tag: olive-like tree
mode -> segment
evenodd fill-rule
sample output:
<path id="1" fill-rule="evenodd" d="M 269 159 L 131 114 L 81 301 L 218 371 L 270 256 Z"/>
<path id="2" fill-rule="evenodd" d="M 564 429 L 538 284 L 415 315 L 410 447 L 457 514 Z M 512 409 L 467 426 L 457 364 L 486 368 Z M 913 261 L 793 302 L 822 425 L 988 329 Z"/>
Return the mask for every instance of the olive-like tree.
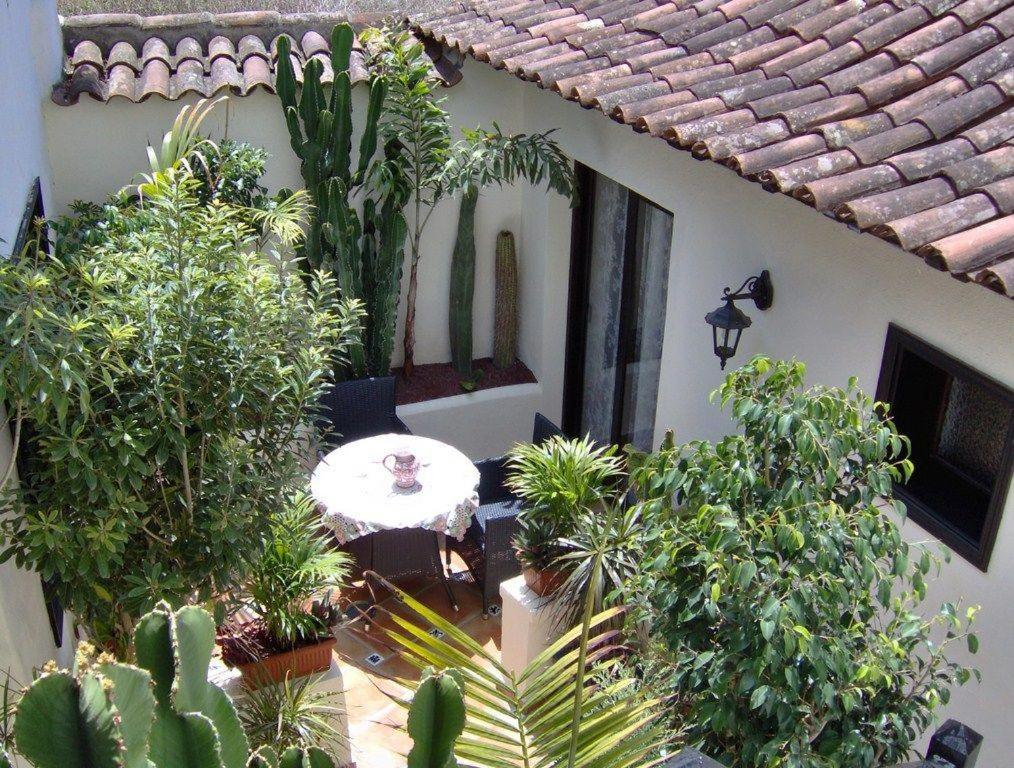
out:
<path id="1" fill-rule="evenodd" d="M 284 500 L 301 469 L 295 443 L 312 424 L 312 410 L 328 380 L 332 355 L 344 352 L 362 314 L 357 303 L 340 300 L 333 280 L 318 273 L 308 286 L 283 255 L 267 252 L 250 219 L 276 216 L 221 202 L 201 203 L 194 168 L 175 164 L 148 177 L 139 201 L 108 206 L 80 226 L 102 225 L 81 238 L 55 242 L 52 255 L 33 244 L 16 257 L 0 261 L 0 338 L 5 351 L 0 371 L 0 400 L 7 403 L 16 452 L 3 471 L 3 557 L 38 571 L 99 642 L 118 649 L 130 641 L 135 619 L 163 598 L 175 603 L 207 598 L 234 585 L 247 557 L 257 549 L 270 515 Z M 25 440 L 20 484 L 11 483 L 18 449 Z M 77 230 L 73 222 L 64 222 L 56 231 Z"/>
<path id="2" fill-rule="evenodd" d="M 730 765 L 820 768 L 891 765 L 905 758 L 937 708 L 948 701 L 951 687 L 978 674 L 952 659 L 953 644 L 964 642 L 973 653 L 979 642 L 969 631 L 977 608 L 960 611 L 952 604 L 923 613 L 928 578 L 940 565 L 926 548 L 905 543 L 894 512 L 904 513 L 904 504 L 892 498 L 893 483 L 905 481 L 912 472 L 907 439 L 897 433 L 885 405 L 873 402 L 851 379 L 846 387 L 805 386 L 805 365 L 758 357 L 729 375 L 715 394 L 742 430 L 715 443 L 700 440 L 677 446 L 670 433 L 658 453 L 632 456 L 632 477 L 642 505 L 642 519 L 658 526 L 645 540 L 644 569 L 633 593 L 644 595 L 652 633 L 645 654 L 652 677 L 674 701 L 674 709 L 688 739 Z"/>

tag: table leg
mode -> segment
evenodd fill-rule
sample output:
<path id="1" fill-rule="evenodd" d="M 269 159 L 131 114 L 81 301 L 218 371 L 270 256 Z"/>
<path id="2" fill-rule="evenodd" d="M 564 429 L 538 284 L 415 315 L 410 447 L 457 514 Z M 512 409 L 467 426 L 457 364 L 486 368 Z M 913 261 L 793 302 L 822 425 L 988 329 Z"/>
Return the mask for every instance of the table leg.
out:
<path id="1" fill-rule="evenodd" d="M 437 533 L 433 533 L 433 544 L 436 551 L 436 561 L 438 564 L 438 574 L 445 589 L 450 603 L 455 612 L 459 611 L 459 607 L 455 598 L 448 579 L 449 571 L 446 574 L 439 566 L 440 559 L 439 544 L 439 537 Z M 449 565 L 450 556 L 448 551 L 448 556 L 447 560 Z"/>

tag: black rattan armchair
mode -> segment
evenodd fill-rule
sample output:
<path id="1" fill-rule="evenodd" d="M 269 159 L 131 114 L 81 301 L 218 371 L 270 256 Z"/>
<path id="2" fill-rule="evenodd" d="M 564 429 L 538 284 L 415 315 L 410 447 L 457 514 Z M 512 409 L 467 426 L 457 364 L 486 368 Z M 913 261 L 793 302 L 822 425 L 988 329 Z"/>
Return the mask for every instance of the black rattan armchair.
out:
<path id="1" fill-rule="evenodd" d="M 481 460 L 474 464 L 481 474 L 478 490 L 480 505 L 464 538 L 459 542 L 448 536 L 447 543 L 447 558 L 449 567 L 451 552 L 457 552 L 462 558 L 482 592 L 484 617 L 488 616 L 490 603 L 498 600 L 500 583 L 521 573 L 521 567 L 516 557 L 512 542 L 517 529 L 517 515 L 521 508 L 521 501 L 511 493 L 506 484 L 507 475 L 506 456 Z M 541 414 L 536 413 L 533 431 L 533 443 L 539 444 L 555 435 L 563 435 L 562 431 Z"/>
<path id="2" fill-rule="evenodd" d="M 393 376 L 360 379 L 336 383 L 320 400 L 321 411 L 317 425 L 324 431 L 326 444 L 329 449 L 358 439 L 386 433 L 412 434 L 404 422 L 395 413 L 395 380 Z"/>

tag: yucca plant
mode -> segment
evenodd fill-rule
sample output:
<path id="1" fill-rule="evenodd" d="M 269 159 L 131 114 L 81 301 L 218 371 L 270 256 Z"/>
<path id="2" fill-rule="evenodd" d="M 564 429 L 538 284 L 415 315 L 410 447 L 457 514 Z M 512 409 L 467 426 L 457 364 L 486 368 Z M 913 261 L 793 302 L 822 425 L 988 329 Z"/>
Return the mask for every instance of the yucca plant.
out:
<path id="1" fill-rule="evenodd" d="M 339 726 L 344 712 L 342 691 L 321 689 L 320 684 L 324 676 L 306 676 L 292 680 L 287 674 L 284 681 L 276 685 L 264 685 L 247 691 L 237 702 L 238 715 L 253 749 L 269 746 L 279 748 L 298 747 L 303 748 L 316 747 L 328 751 L 348 741 Z"/>
<path id="2" fill-rule="evenodd" d="M 179 112 L 171 128 L 164 135 L 158 149 L 149 144 L 146 149 L 149 166 L 149 174 L 141 174 L 143 182 L 137 186 L 138 193 L 144 196 L 152 191 L 150 185 L 167 172 L 188 164 L 188 158 L 203 145 L 211 143 L 209 138 L 201 134 L 200 129 L 203 122 L 217 105 L 227 100 L 226 95 L 213 100 L 201 99 L 193 105 L 185 105 Z"/>
<path id="3" fill-rule="evenodd" d="M 407 661 L 422 670 L 452 670 L 463 695 L 466 720 L 453 749 L 459 759 L 474 768 L 559 768 L 636 768 L 654 764 L 667 739 L 655 724 L 660 712 L 660 700 L 635 696 L 637 681 L 616 674 L 622 650 L 617 644 L 615 631 L 597 631 L 622 611 L 618 607 L 593 616 L 588 602 L 582 623 L 569 631 L 537 657 L 518 675 L 507 670 L 499 659 L 461 629 L 397 588 L 392 587 L 402 602 L 415 614 L 415 620 L 391 613 L 392 627 L 385 630 Z M 416 730 L 415 739 L 432 739 L 436 736 L 427 730 Z M 434 637 L 423 625 L 442 631 L 443 637 Z M 414 700 L 401 702 L 411 708 L 423 706 Z M 432 677 L 431 671 L 424 676 L 423 683 Z"/>

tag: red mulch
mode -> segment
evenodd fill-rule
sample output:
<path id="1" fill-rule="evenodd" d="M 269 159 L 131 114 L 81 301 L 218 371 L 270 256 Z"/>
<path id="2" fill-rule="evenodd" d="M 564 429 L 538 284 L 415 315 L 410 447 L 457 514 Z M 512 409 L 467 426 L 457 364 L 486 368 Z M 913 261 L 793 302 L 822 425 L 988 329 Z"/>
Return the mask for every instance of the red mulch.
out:
<path id="1" fill-rule="evenodd" d="M 396 377 L 396 405 L 403 405 L 462 394 L 466 391 L 460 385 L 461 378 L 449 363 L 416 365 L 410 379 L 405 378 L 402 368 L 393 369 L 393 373 Z M 527 383 L 536 383 L 537 379 L 527 366 L 519 360 L 506 369 L 499 369 L 494 366 L 491 358 L 482 358 L 473 362 L 474 369 L 483 371 L 474 391 Z"/>

